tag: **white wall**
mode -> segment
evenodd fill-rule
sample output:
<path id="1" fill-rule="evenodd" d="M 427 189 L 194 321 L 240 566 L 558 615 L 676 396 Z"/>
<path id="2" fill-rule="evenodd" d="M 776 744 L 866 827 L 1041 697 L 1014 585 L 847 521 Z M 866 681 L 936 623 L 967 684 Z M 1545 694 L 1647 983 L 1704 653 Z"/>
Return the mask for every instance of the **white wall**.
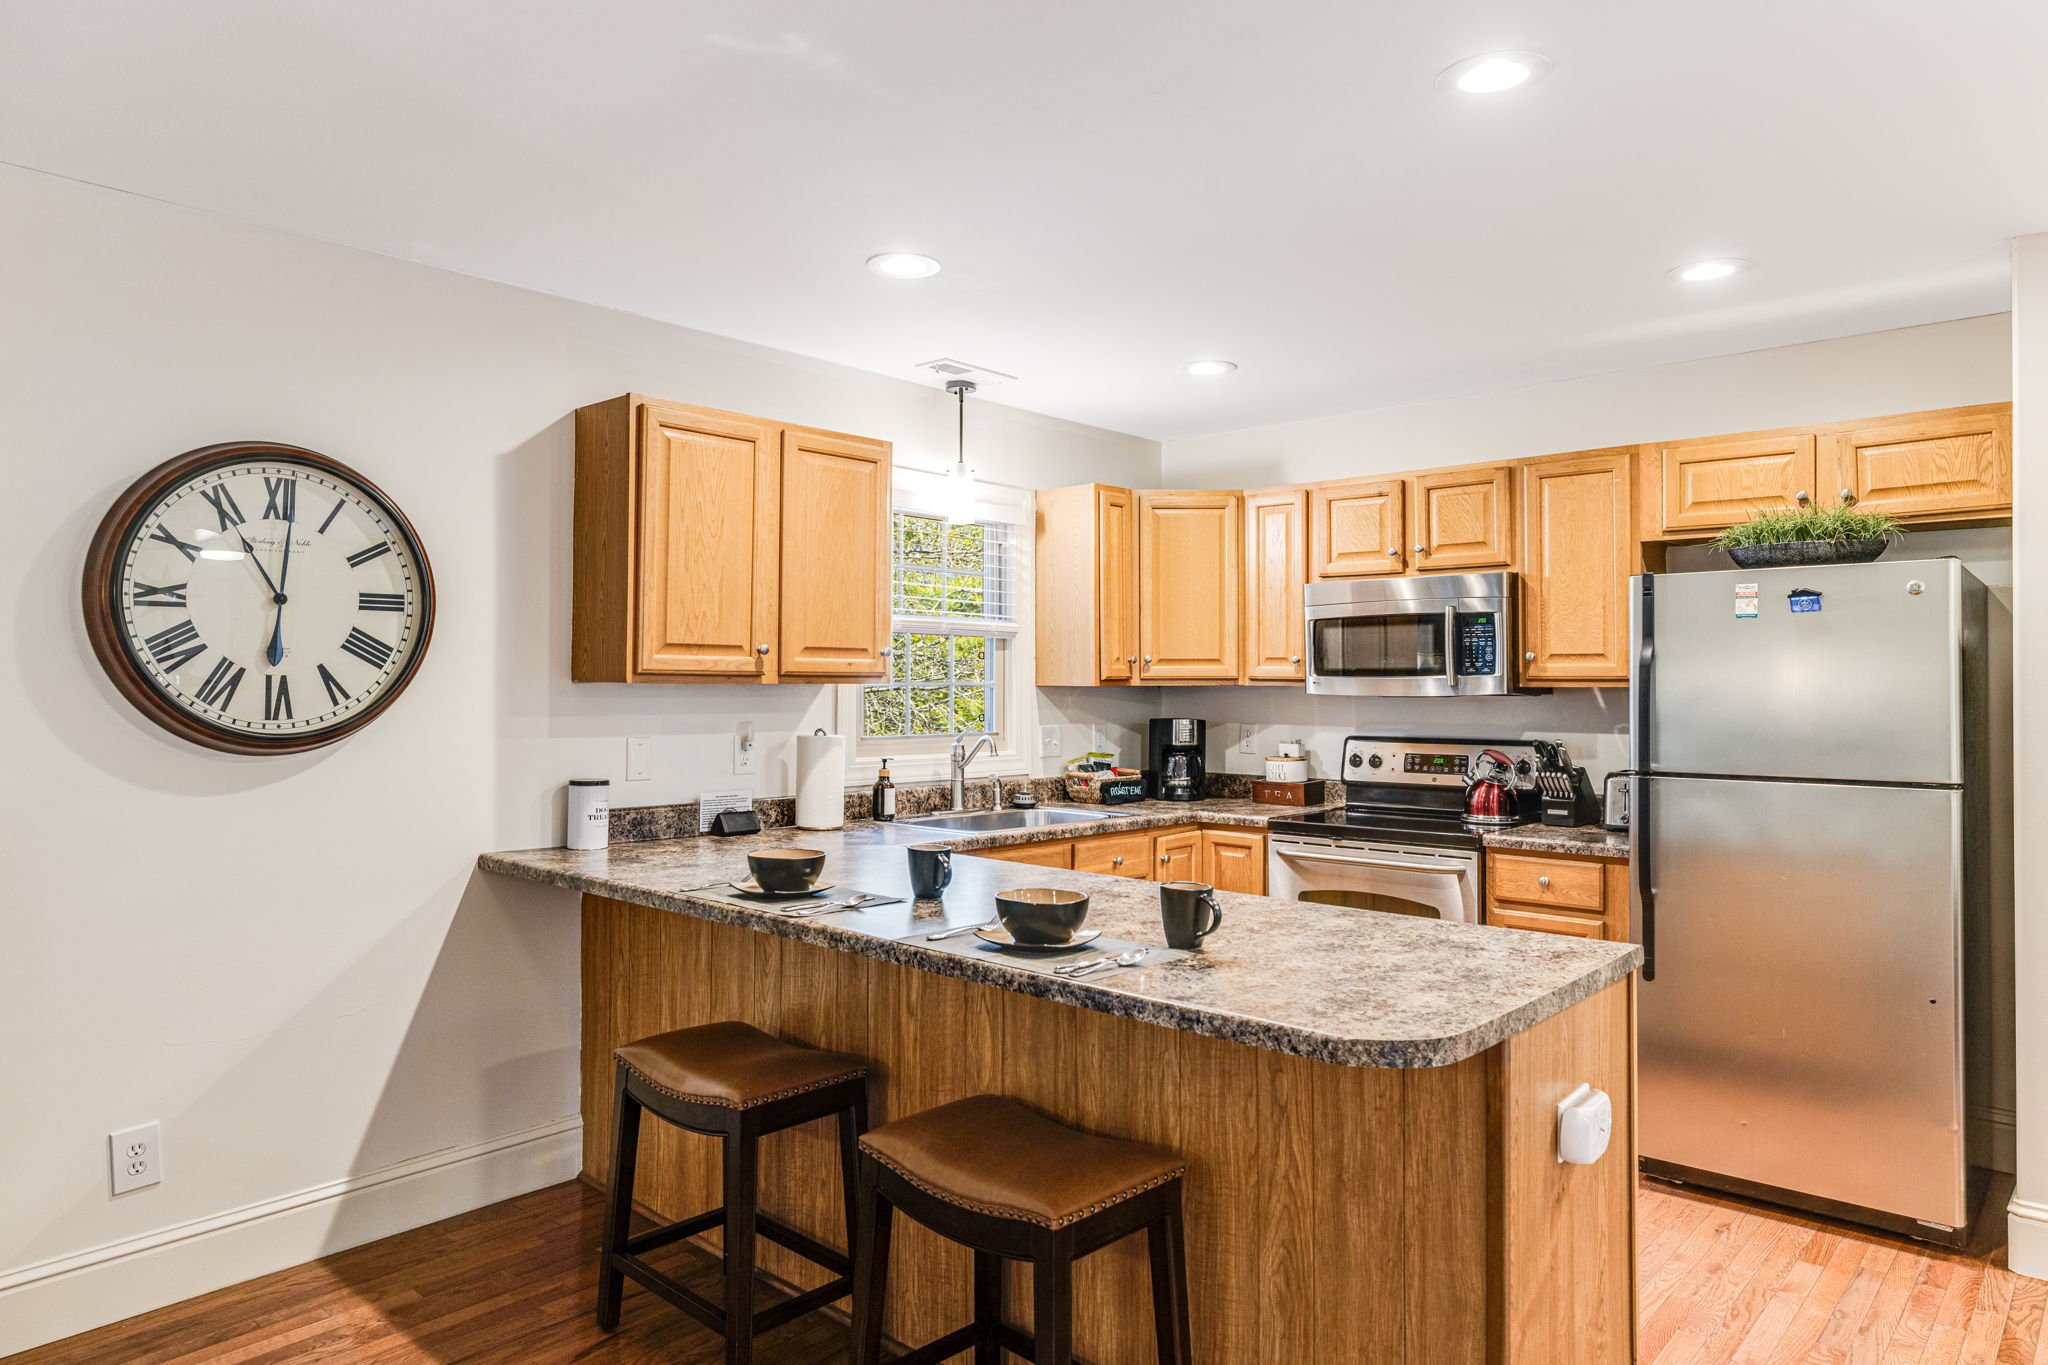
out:
<path id="1" fill-rule="evenodd" d="M 2048 715 L 2042 698 L 2048 686 L 2048 602 L 2040 588 L 2048 579 L 2048 543 L 2038 529 L 2048 522 L 2048 392 L 2048 233 L 2016 240 L 2013 255 L 2013 376 L 2015 411 L 2015 522 L 2026 531 L 2014 542 L 2014 768 L 2019 774 L 2036 774 L 2048 763 Z M 2048 1000 L 2040 986 L 2048 977 L 2048 845 L 2038 835 L 2048 814 L 2048 799 L 2032 780 L 2014 785 L 2014 827 L 2038 832 L 2018 845 L 2014 862 L 2017 1061 L 2018 1180 L 2009 1212 L 2009 1265 L 2018 1273 L 2048 1279 Z"/>
<path id="2" fill-rule="evenodd" d="M 622 775 L 624 735 L 657 735 L 656 780 L 620 790 L 624 801 L 671 800 L 730 785 L 730 725 L 751 717 L 768 745 L 759 791 L 787 792 L 787 737 L 831 717 L 823 688 L 573 686 L 567 679 L 573 407 L 630 389 L 888 438 L 905 461 L 936 467 L 953 451 L 953 406 L 942 392 L 31 173 L 0 167 L 0 411 L 6 414 L 7 533 L 0 537 L 0 613 L 9 647 L 0 663 L 0 828 L 7 832 L 0 989 L 0 1353 L 573 1172 L 577 1094 L 577 922 L 565 898 L 474 873 L 480 850 L 557 842 L 556 788 L 570 774 Z M 307 445 L 357 466 L 392 493 L 421 530 L 439 582 L 440 617 L 425 668 L 393 710 L 357 738 L 310 755 L 262 759 L 211 754 L 164 734 L 121 701 L 94 661 L 79 618 L 78 577 L 90 532 L 120 489 L 161 459 L 210 442 L 251 436 Z M 1041 485 L 1097 478 L 1156 484 L 1159 449 L 1152 443 L 981 403 L 970 404 L 969 450 L 983 477 Z M 106 1133 L 151 1118 L 163 1123 L 165 1182 L 110 1199 Z M 337 1201 L 337 1181 L 366 1185 L 398 1179 Z"/>

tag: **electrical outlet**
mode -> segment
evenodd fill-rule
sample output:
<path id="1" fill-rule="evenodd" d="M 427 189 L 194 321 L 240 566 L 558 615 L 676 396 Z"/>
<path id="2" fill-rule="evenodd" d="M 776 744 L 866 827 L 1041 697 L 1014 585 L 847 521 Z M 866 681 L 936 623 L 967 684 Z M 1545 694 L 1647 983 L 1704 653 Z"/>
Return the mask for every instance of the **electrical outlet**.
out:
<path id="1" fill-rule="evenodd" d="M 651 779 L 651 738 L 627 738 L 626 745 L 626 767 L 625 780 L 630 782 L 645 781 Z"/>
<path id="2" fill-rule="evenodd" d="M 752 775 L 758 771 L 758 745 L 751 735 L 741 734 L 734 737 L 733 773 L 737 775 Z"/>
<path id="3" fill-rule="evenodd" d="M 1109 752 L 1105 725 L 1097 723 L 1091 726 L 1091 750 L 1097 752 Z"/>
<path id="4" fill-rule="evenodd" d="M 1062 744 L 1060 727 L 1056 725 L 1040 726 L 1040 739 L 1041 757 L 1060 757 Z"/>
<path id="5" fill-rule="evenodd" d="M 1238 752 L 1243 755 L 1253 756 L 1257 755 L 1256 727 L 1250 724 L 1244 724 L 1239 727 L 1239 735 Z"/>
<path id="6" fill-rule="evenodd" d="M 109 1134 L 112 1192 L 116 1195 L 159 1183 L 163 1176 L 159 1123 L 152 1122 Z"/>

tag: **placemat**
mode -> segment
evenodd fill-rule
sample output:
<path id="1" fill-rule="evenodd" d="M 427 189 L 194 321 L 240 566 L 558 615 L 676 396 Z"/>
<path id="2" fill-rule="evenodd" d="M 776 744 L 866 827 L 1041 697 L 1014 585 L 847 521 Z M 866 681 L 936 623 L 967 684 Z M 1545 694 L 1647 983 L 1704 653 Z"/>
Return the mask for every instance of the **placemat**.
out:
<path id="1" fill-rule="evenodd" d="M 694 890 L 689 894 L 773 917 L 816 922 L 838 928 L 855 929 L 881 937 L 896 938 L 910 933 L 918 922 L 941 923 L 935 916 L 926 921 L 914 920 L 911 901 L 886 892 L 865 893 L 852 886 L 835 886 L 831 891 L 805 898 L 775 899 L 746 895 L 727 888 Z M 863 894 L 875 894 L 886 898 L 860 908 L 823 911 L 823 907 L 843 902 Z"/>
<path id="2" fill-rule="evenodd" d="M 1055 951 L 1028 953 L 998 947 L 970 934 L 934 941 L 929 940 L 927 930 L 903 936 L 901 941 L 960 956 L 995 962 L 1044 975 L 1062 975 L 1054 971 L 1055 967 L 1138 949 L 1145 950 L 1144 958 L 1128 967 L 1106 967 L 1087 973 L 1078 980 L 1098 982 L 1113 979 L 1125 972 L 1158 966 L 1187 955 L 1185 951 L 1105 937 L 1100 937 L 1079 946 Z"/>

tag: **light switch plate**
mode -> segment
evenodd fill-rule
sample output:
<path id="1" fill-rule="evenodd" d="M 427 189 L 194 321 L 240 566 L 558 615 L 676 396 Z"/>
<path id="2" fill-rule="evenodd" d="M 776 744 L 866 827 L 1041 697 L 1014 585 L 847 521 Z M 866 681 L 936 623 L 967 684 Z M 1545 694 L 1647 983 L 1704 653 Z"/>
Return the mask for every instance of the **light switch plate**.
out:
<path id="1" fill-rule="evenodd" d="M 625 780 L 630 782 L 645 781 L 651 779 L 651 739 L 643 737 L 626 739 L 626 767 Z"/>
<path id="2" fill-rule="evenodd" d="M 1041 757 L 1059 757 L 1061 750 L 1061 728 L 1056 725 L 1040 726 L 1040 745 Z"/>

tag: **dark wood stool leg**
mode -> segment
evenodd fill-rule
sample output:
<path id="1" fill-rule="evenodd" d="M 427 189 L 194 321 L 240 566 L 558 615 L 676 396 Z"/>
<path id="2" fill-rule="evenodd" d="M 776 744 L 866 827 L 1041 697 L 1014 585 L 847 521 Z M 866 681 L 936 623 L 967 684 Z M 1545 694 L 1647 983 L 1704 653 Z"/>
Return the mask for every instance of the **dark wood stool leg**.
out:
<path id="1" fill-rule="evenodd" d="M 1156 1352 L 1159 1365 L 1191 1365 L 1191 1338 L 1182 1211 L 1178 1188 L 1174 1189 L 1166 1216 L 1151 1224 L 1147 1229 L 1156 1330 Z"/>
<path id="2" fill-rule="evenodd" d="M 853 1339 L 853 1365 L 882 1365 L 883 1320 L 886 1301 L 893 1209 L 877 1190 L 868 1164 L 862 1162 L 858 1184 L 859 1229 L 854 1252 L 855 1276 L 852 1311 Z"/>
<path id="3" fill-rule="evenodd" d="M 757 1250 L 758 1166 L 758 1136 L 738 1122 L 724 1139 L 724 1256 L 727 1365 L 751 1365 L 753 1357 L 755 1286 L 754 1270 Z"/>
<path id="4" fill-rule="evenodd" d="M 858 1137 L 867 1130 L 867 1105 L 864 1097 L 838 1114 L 838 1133 L 842 1174 L 846 1243 L 849 1259 L 854 1257 L 860 1221 L 858 1154 Z"/>
<path id="5" fill-rule="evenodd" d="M 976 1251 L 973 1258 L 974 1322 L 978 1331 L 974 1365 L 999 1365 L 1003 1353 L 996 1334 L 1003 1321 L 1005 1288 L 1001 1258 L 993 1253 Z"/>
<path id="6" fill-rule="evenodd" d="M 613 1331 L 619 1323 L 623 1288 L 623 1274 L 612 1261 L 613 1254 L 623 1252 L 630 1233 L 633 1189 L 636 1168 L 641 1106 L 628 1092 L 625 1068 L 617 1068 L 614 1113 L 614 1138 L 610 1181 L 601 1247 L 596 1317 L 600 1330 Z"/>
<path id="7" fill-rule="evenodd" d="M 1072 1300 L 1073 1246 L 1072 1237 L 1054 1231 L 1044 1240 L 1034 1258 L 1034 1365 L 1072 1365 Z"/>

